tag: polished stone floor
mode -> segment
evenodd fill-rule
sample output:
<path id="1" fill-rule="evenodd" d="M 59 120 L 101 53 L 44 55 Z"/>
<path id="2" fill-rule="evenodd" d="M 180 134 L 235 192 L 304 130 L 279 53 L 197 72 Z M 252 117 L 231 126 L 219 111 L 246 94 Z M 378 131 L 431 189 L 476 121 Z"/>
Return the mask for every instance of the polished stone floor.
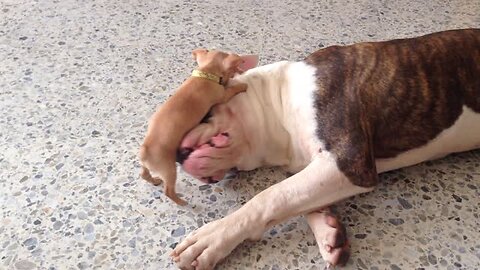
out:
<path id="1" fill-rule="evenodd" d="M 261 64 L 288 59 L 297 61 L 317 49 L 330 45 L 408 37 L 454 28 L 480 27 L 480 2 L 471 0 L 433 1 L 338 0 L 322 1 L 187 0 L 101 1 L 0 0 L 0 269 L 176 269 L 168 257 L 171 248 L 191 231 L 205 223 L 225 215 L 268 186 L 285 178 L 285 173 L 277 169 L 264 169 L 246 173 L 212 186 L 204 185 L 182 173 L 178 185 L 179 192 L 191 203 L 189 207 L 178 207 L 166 200 L 161 189 L 140 180 L 136 153 L 145 131 L 148 118 L 159 104 L 166 99 L 195 66 L 189 54 L 196 47 L 216 48 L 238 52 L 260 54 Z M 347 228 L 352 247 L 352 257 L 346 269 L 480 269 L 480 151 L 472 151 L 381 175 L 382 182 L 374 192 L 339 203 L 336 208 Z M 322 269 L 324 265 L 311 232 L 303 218 L 299 217 L 268 231 L 261 242 L 241 244 L 217 269 Z"/>

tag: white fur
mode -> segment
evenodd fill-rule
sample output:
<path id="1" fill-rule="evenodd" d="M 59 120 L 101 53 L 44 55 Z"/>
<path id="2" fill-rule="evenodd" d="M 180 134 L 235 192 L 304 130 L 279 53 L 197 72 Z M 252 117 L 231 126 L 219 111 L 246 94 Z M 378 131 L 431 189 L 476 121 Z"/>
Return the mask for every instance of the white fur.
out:
<path id="1" fill-rule="evenodd" d="M 290 151 L 288 142 L 289 134 L 280 121 L 283 117 L 283 113 L 281 89 L 285 84 L 285 70 L 289 63 L 285 61 L 262 66 L 252 69 L 239 76 L 235 77 L 234 81 L 247 83 L 248 87 L 246 92 L 235 96 L 226 105 L 239 116 L 239 120 L 244 129 L 248 132 L 248 141 L 253 145 L 250 150 L 251 152 L 248 156 L 242 157 L 236 167 L 241 170 L 252 170 L 259 167 L 270 166 L 283 166 L 289 163 L 290 157 Z M 260 126 L 263 132 L 256 132 Z M 260 142 L 269 142 L 267 143 L 258 143 Z"/>
<path id="2" fill-rule="evenodd" d="M 283 121 L 285 128 L 289 131 L 293 155 L 289 164 L 288 169 L 293 172 L 297 172 L 310 163 L 316 153 L 323 148 L 323 144 L 316 134 L 316 130 L 318 126 L 316 119 L 314 103 L 315 94 L 317 87 L 315 74 L 316 70 L 315 68 L 302 62 L 290 63 L 287 70 L 287 84 L 286 89 L 282 92 L 283 96 L 283 100 L 284 116 Z"/>
<path id="3" fill-rule="evenodd" d="M 236 95 L 229 104 L 242 115 L 245 125 L 256 126 L 252 130 L 262 127 L 263 132 L 259 134 L 249 134 L 254 138 L 250 140 L 256 142 L 267 141 L 269 146 L 273 145 L 276 149 L 276 153 L 264 148 L 265 145 L 259 144 L 256 148 L 263 161 L 261 165 L 250 156 L 238 169 L 253 169 L 262 166 L 283 166 L 292 172 L 298 172 L 310 163 L 314 156 L 323 145 L 315 134 L 317 126 L 315 118 L 314 99 L 314 94 L 317 90 L 315 74 L 315 68 L 302 62 L 292 62 L 282 61 L 253 69 L 240 76 L 236 77 L 235 81 L 247 83 L 248 89 L 245 95 Z M 245 109 L 243 104 L 248 104 L 249 108 Z M 264 153 L 271 153 L 265 157 Z"/>
<path id="4" fill-rule="evenodd" d="M 383 159 L 376 159 L 377 172 L 379 173 L 413 165 L 425 161 L 443 157 L 451 153 L 471 150 L 480 147 L 480 114 L 473 111 L 464 105 L 462 113 L 455 123 L 449 128 L 445 130 L 427 144 L 420 147 L 405 152 L 393 158 Z"/>

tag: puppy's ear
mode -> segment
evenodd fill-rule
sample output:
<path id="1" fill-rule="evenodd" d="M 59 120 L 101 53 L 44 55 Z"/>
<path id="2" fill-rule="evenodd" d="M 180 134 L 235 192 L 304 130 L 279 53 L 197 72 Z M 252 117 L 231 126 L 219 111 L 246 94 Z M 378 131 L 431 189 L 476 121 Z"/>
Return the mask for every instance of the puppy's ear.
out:
<path id="1" fill-rule="evenodd" d="M 228 72 L 229 73 L 234 73 L 236 72 L 243 61 L 241 57 L 235 54 L 228 54 L 226 58 L 224 59 L 222 63 L 223 67 L 223 70 Z"/>
<path id="2" fill-rule="evenodd" d="M 238 67 L 240 73 L 244 72 L 257 66 L 259 61 L 259 59 L 258 55 L 242 55 L 240 57 L 242 61 Z"/>
<path id="3" fill-rule="evenodd" d="M 193 50 L 192 53 L 193 60 L 197 61 L 198 62 L 197 58 L 200 56 L 205 54 L 208 53 L 208 50 L 200 48 Z"/>

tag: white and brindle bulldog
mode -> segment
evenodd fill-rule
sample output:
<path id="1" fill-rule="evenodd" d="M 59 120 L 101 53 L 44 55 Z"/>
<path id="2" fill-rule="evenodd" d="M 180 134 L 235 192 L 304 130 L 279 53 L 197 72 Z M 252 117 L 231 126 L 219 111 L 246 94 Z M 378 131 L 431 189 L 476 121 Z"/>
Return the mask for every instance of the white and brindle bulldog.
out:
<path id="1" fill-rule="evenodd" d="M 342 265 L 348 260 L 349 249 L 343 226 L 328 211 L 326 207 L 346 198 L 373 190 L 378 181 L 379 173 L 442 157 L 450 153 L 480 148 L 480 28 L 442 32 L 410 39 L 363 43 L 347 46 L 334 46 L 319 50 L 299 62 L 280 62 L 251 69 L 233 80 L 248 84 L 248 91 L 238 95 L 228 102 L 213 108 L 209 119 L 192 130 L 183 140 L 180 158 L 185 171 L 195 177 L 209 182 L 221 180 L 229 169 L 248 170 L 266 166 L 283 166 L 295 174 L 261 192 L 230 215 L 205 225 L 191 234 L 175 248 L 171 255 L 181 269 L 211 269 L 244 240 L 258 240 L 269 228 L 294 216 L 305 215 L 317 241 L 322 256 L 330 265 Z"/>

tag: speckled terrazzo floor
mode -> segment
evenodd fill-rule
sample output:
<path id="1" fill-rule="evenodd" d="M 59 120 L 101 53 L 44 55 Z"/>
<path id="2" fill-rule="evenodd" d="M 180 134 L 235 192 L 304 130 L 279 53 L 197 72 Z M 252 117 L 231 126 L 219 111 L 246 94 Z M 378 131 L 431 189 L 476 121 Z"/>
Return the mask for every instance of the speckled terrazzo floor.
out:
<path id="1" fill-rule="evenodd" d="M 219 48 L 236 52 L 260 54 L 262 64 L 285 59 L 300 59 L 316 49 L 333 44 L 404 37 L 453 28 L 480 27 L 480 2 L 468 0 L 440 1 L 247 1 L 136 1 L 40 1 L 0 0 L 0 269 L 176 269 L 168 257 L 171 248 L 189 232 L 207 222 L 223 216 L 271 184 L 286 177 L 281 170 L 265 169 L 247 173 L 213 186 L 203 185 L 181 173 L 178 188 L 191 205 L 182 209 L 167 201 L 159 189 L 139 180 L 136 152 L 145 130 L 148 117 L 155 109 L 189 73 L 193 66 L 189 51 L 197 47 Z M 372 193 L 350 199 L 337 205 L 337 210 L 346 226 L 352 245 L 352 258 L 345 269 L 480 269 L 480 151 L 477 150 L 382 175 L 382 184 Z M 261 242 L 241 244 L 217 269 L 323 269 L 324 263 L 318 252 L 313 236 L 303 218 L 296 218 L 267 232 Z"/>

